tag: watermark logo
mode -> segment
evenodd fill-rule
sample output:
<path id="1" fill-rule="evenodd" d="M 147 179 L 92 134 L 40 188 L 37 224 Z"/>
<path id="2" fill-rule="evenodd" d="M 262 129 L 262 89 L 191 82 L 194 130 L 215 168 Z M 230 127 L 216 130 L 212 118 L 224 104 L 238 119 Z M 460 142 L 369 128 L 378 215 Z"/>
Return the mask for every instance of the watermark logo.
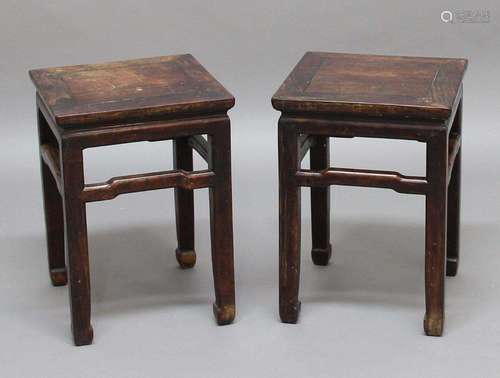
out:
<path id="1" fill-rule="evenodd" d="M 441 21 L 445 23 L 490 23 L 490 11 L 487 9 L 483 9 L 481 10 L 443 10 L 440 15 Z"/>

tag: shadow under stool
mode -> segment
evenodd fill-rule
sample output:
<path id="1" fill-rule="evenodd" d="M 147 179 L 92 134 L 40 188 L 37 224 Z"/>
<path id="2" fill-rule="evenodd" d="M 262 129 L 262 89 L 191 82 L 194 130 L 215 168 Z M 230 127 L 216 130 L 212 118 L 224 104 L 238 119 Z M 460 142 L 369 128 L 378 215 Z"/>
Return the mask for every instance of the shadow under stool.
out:
<path id="1" fill-rule="evenodd" d="M 230 134 L 230 122 L 226 112 L 234 105 L 234 97 L 205 70 L 195 58 L 188 54 L 109 63 L 31 70 L 30 75 L 36 87 L 36 96 L 49 269 L 52 285 L 59 286 L 69 283 L 72 329 L 75 345 L 83 345 L 92 343 L 90 285 L 86 217 L 86 203 L 113 199 L 120 194 L 175 187 L 175 205 L 178 246 L 176 256 L 182 269 L 195 266 L 193 189 L 209 188 L 211 242 L 215 292 L 214 314 L 219 325 L 231 323 L 235 315 L 235 293 L 234 282 Z M 84 181 L 83 150 L 88 148 L 143 141 L 157 141 L 173 139 L 174 170 L 115 177 L 105 182 L 88 184 Z M 208 162 L 208 170 L 193 171 L 193 150 Z"/>
<path id="2" fill-rule="evenodd" d="M 426 58 L 307 52 L 272 98 L 274 108 L 282 112 L 278 127 L 279 173 L 279 308 L 281 320 L 287 323 L 297 322 L 300 309 L 299 292 L 300 258 L 300 188 L 311 187 L 312 259 L 316 265 L 327 265 L 331 257 L 330 232 L 330 185 L 341 185 L 386 188 L 402 193 L 426 195 L 425 288 L 426 310 L 424 321 L 424 329 L 427 335 L 440 336 L 443 330 L 444 314 L 444 277 L 456 275 L 459 261 L 459 234 L 462 104 L 462 83 L 467 64 L 465 59 Z M 426 177 L 405 176 L 395 172 L 330 167 L 329 137 L 351 138 L 356 137 L 387 138 L 419 141 L 426 143 Z M 301 161 L 310 150 L 310 169 L 301 169 Z"/>

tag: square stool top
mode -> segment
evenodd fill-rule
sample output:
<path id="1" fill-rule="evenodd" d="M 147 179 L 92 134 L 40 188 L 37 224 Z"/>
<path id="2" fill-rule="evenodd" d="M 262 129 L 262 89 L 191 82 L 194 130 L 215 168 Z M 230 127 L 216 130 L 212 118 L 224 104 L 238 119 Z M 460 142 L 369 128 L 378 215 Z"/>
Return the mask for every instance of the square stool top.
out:
<path id="1" fill-rule="evenodd" d="M 285 112 L 304 112 L 341 114 L 361 116 L 398 117 L 416 119 L 433 119 L 444 120 L 450 117 L 455 102 L 461 90 L 461 86 L 468 60 L 460 59 L 389 56 L 312 52 L 308 52 L 303 57 L 273 97 L 272 102 L 275 109 Z"/>
<path id="2" fill-rule="evenodd" d="M 125 123 L 132 121 L 143 121 L 179 115 L 190 115 L 207 114 L 226 111 L 234 105 L 234 98 L 191 54 L 187 54 L 87 65 L 81 65 L 31 70 L 29 73 L 38 93 L 49 112 L 58 125 L 62 127 L 83 127 L 87 124 Z"/>

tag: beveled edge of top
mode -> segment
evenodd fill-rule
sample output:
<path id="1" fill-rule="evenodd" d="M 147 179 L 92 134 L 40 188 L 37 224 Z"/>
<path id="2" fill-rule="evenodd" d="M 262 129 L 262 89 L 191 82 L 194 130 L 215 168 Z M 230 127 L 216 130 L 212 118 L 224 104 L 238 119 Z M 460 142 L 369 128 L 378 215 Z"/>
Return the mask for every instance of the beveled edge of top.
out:
<path id="1" fill-rule="evenodd" d="M 28 70 L 28 74 L 36 89 L 38 98 L 43 102 L 48 113 L 59 127 L 72 129 L 97 124 L 107 125 L 153 121 L 168 118 L 173 115 L 186 116 L 202 116 L 219 112 L 226 112 L 232 108 L 235 104 L 235 98 L 191 53 L 187 53 L 132 59 L 106 61 L 93 64 L 83 64 L 31 69 Z M 128 110 L 106 111 L 93 114 L 88 112 L 75 112 L 67 114 L 55 114 L 51 106 L 49 106 L 41 91 L 37 79 L 44 73 L 60 69 L 72 68 L 76 69 L 88 66 L 101 66 L 119 64 L 128 62 L 143 61 L 165 58 L 179 58 L 184 57 L 191 60 L 199 66 L 214 82 L 220 86 L 221 95 L 219 98 L 205 99 L 198 101 L 188 101 L 184 102 L 180 101 L 176 105 L 158 106 L 150 106 L 138 107 Z M 145 115 L 139 116 L 140 112 Z M 207 108 L 207 103 L 211 106 Z M 90 121 L 87 119 L 91 117 Z"/>
<path id="2" fill-rule="evenodd" d="M 328 113 L 332 114 L 377 117 L 381 117 L 386 116 L 391 117 L 398 116 L 402 118 L 417 119 L 446 120 L 451 116 L 454 106 L 457 101 L 457 96 L 461 94 L 462 81 L 468 66 L 468 59 L 462 58 L 426 57 L 399 55 L 368 54 L 315 51 L 307 51 L 290 72 L 271 99 L 273 108 L 284 113 Z M 451 101 L 448 106 L 436 106 L 393 104 L 390 103 L 380 104 L 369 103 L 365 102 L 331 101 L 310 96 L 292 96 L 284 94 L 287 89 L 294 81 L 294 75 L 304 62 L 310 55 L 325 56 L 341 55 L 381 57 L 408 59 L 420 59 L 424 61 L 456 62 L 462 65 L 460 81 L 455 96 Z M 383 105 L 384 111 L 382 114 L 379 109 Z M 312 111 L 310 104 L 314 104 Z"/>

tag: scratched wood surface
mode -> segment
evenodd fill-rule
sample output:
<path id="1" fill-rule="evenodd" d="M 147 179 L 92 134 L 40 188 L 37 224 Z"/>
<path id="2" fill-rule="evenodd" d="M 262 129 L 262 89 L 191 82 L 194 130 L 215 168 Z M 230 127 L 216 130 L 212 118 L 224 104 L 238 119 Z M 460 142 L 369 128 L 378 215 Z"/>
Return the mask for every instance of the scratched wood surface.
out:
<path id="1" fill-rule="evenodd" d="M 467 66 L 467 59 L 408 57 L 313 52 L 312 52 L 307 52 L 273 97 L 272 102 L 275 109 L 287 112 L 311 112 L 369 116 L 390 116 L 420 119 L 447 119 L 450 115 Z"/>
<path id="2" fill-rule="evenodd" d="M 40 96 L 57 124 L 62 127 L 85 127 L 97 123 L 101 124 L 159 119 L 171 116 L 207 114 L 226 111 L 234 105 L 234 98 L 191 54 L 167 56 L 89 65 L 81 65 L 31 70 L 30 76 L 35 85 Z"/>

